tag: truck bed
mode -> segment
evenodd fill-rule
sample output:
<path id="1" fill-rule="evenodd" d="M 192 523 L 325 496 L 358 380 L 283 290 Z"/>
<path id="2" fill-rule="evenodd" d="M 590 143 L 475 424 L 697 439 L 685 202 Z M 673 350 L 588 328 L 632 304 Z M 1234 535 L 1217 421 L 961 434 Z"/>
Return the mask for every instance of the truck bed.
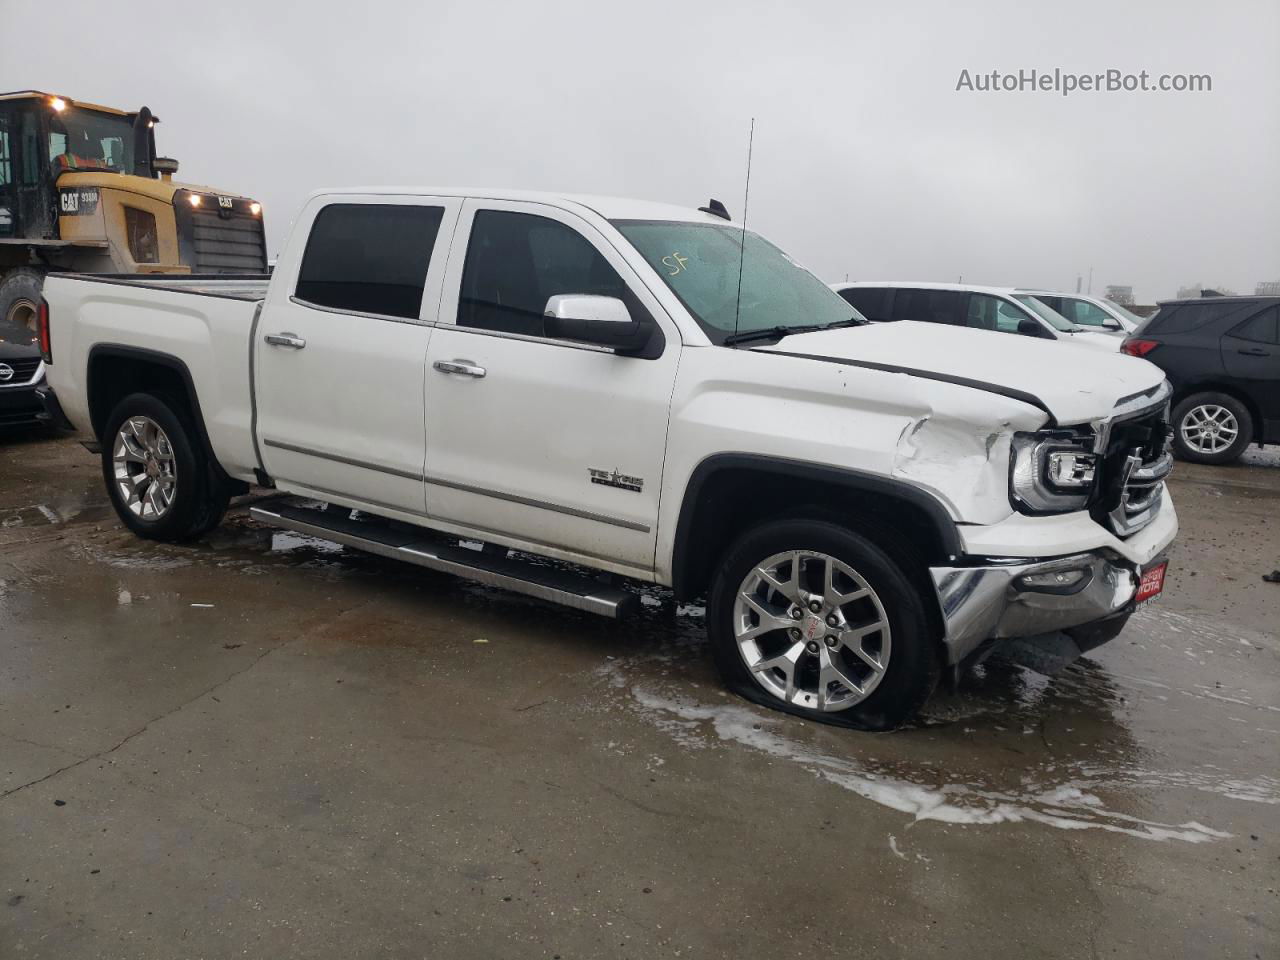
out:
<path id="1" fill-rule="evenodd" d="M 56 273 L 49 275 L 63 279 L 77 280 L 162 290 L 195 295 L 226 298 L 254 302 L 262 300 L 265 296 L 270 278 L 268 274 L 196 274 L 188 275 L 166 274 L 102 274 Z"/>

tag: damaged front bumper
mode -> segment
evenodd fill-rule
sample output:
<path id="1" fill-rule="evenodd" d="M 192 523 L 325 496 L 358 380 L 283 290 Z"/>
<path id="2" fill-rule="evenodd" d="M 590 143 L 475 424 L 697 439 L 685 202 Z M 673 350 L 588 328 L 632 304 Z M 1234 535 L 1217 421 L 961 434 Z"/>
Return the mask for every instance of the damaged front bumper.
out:
<path id="1" fill-rule="evenodd" d="M 1023 558 L 975 560 L 971 566 L 930 568 L 943 617 L 948 663 L 960 664 L 990 640 L 1041 637 L 1108 620 L 1118 620 L 1132 611 L 1140 577 L 1140 567 L 1109 550 L 1103 549 L 1050 559 L 1028 560 Z"/>

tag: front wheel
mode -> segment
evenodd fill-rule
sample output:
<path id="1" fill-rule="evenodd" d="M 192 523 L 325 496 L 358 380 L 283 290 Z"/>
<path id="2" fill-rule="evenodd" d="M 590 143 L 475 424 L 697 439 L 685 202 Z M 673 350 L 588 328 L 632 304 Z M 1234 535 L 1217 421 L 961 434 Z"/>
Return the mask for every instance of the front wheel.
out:
<path id="1" fill-rule="evenodd" d="M 1179 403 L 1173 412 L 1174 432 L 1174 448 L 1179 458 L 1193 462 L 1220 465 L 1237 461 L 1251 441 L 1253 434 L 1253 420 L 1246 406 L 1231 395 L 1213 392 L 1191 395 Z"/>
<path id="2" fill-rule="evenodd" d="M 822 722 L 875 730 L 892 729 L 912 717 L 932 692 L 940 672 L 939 651 L 920 592 L 897 562 L 871 541 L 835 523 L 817 520 L 787 520 L 769 523 L 747 533 L 728 550 L 713 584 L 708 605 L 708 628 L 717 665 L 730 689 L 757 703 Z"/>
<path id="3" fill-rule="evenodd" d="M 187 541 L 207 532 L 219 523 L 229 501 L 229 491 L 216 475 L 202 449 L 185 406 L 167 397 L 138 393 L 123 398 L 107 418 L 102 435 L 102 466 L 111 502 L 122 522 L 140 537 L 164 541 Z"/>

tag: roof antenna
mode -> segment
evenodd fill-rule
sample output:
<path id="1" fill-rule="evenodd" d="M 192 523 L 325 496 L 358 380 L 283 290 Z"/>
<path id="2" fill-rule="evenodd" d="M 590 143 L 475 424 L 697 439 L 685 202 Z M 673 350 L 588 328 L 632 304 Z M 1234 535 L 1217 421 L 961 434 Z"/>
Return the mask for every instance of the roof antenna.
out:
<path id="1" fill-rule="evenodd" d="M 735 336 L 738 331 L 740 316 L 741 291 L 744 261 L 748 212 L 750 176 L 754 134 L 754 116 L 750 126 L 746 178 L 746 183 L 744 191 L 744 199 L 739 274 L 737 288 L 735 308 L 735 325 L 734 330 Z"/>

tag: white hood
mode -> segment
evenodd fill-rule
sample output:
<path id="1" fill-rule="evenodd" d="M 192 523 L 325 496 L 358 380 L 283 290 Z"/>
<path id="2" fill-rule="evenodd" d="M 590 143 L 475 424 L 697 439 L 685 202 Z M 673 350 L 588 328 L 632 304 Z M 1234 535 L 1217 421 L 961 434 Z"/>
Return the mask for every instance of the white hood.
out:
<path id="1" fill-rule="evenodd" d="M 1058 342 L 988 331 L 909 321 L 898 321 L 787 336 L 776 344 L 757 350 L 809 355 L 826 360 L 872 364 L 978 382 L 1027 394 L 1039 399 L 1061 425 L 1081 423 L 1110 416 L 1118 400 L 1152 389 L 1165 379 L 1163 371 L 1147 361 L 1106 350 L 1064 346 Z"/>

